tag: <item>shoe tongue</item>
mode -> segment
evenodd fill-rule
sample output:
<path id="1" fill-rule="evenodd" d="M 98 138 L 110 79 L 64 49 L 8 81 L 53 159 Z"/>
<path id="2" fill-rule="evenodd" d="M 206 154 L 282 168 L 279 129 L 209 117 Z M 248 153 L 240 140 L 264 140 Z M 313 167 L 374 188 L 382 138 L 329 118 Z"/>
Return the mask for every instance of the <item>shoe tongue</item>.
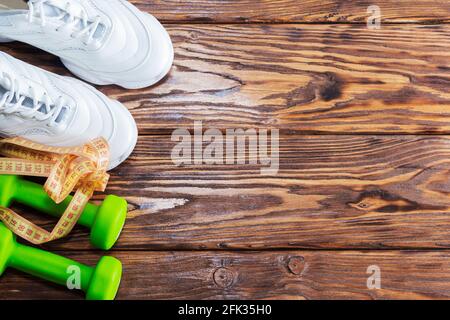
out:
<path id="1" fill-rule="evenodd" d="M 64 14 L 65 14 L 62 20 L 66 22 L 69 20 L 70 16 L 66 11 L 67 1 L 54 0 L 50 0 L 43 4 L 42 9 L 46 17 L 54 18 L 59 17 Z M 75 16 L 75 17 L 80 18 L 82 10 L 81 6 L 77 5 L 74 0 L 71 4 L 71 10 Z M 100 23 L 98 27 L 97 27 L 93 37 L 96 39 L 100 38 L 104 35 L 105 27 Z M 75 24 L 75 28 L 79 30 L 83 29 L 84 26 L 81 19 L 79 19 L 77 24 Z M 37 11 L 38 15 L 41 12 Z M 92 23 L 88 21 L 88 24 Z"/>
<path id="2" fill-rule="evenodd" d="M 46 16 L 57 16 L 64 12 L 66 12 L 67 5 L 67 1 L 65 0 L 48 0 L 44 2 L 43 1 L 42 7 Z M 71 11 L 77 16 L 81 16 L 81 13 L 83 8 L 75 1 L 71 1 L 70 4 Z M 40 6 L 36 8 L 39 10 Z"/>
<path id="3" fill-rule="evenodd" d="M 44 14 L 48 17 L 56 17 L 60 15 L 64 11 L 55 6 L 47 4 L 44 4 L 42 10 L 43 8 Z"/>

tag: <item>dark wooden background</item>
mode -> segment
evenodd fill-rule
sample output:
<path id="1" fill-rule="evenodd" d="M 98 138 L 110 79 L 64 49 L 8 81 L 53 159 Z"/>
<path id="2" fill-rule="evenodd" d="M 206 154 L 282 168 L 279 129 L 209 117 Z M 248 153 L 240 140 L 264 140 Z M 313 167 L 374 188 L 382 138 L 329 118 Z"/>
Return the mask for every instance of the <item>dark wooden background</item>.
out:
<path id="1" fill-rule="evenodd" d="M 277 0 L 273 1 L 227 0 L 133 0 L 138 7 L 153 14 L 166 25 L 174 41 L 176 60 L 170 75 L 156 87 L 131 92 L 114 86 L 100 88 L 104 93 L 125 103 L 137 120 L 140 132 L 137 148 L 129 160 L 113 172 L 108 192 L 126 197 L 130 204 L 128 222 L 115 249 L 109 253 L 121 259 L 124 265 L 124 276 L 118 299 L 345 299 L 450 298 L 450 35 L 450 2 L 445 0 L 379 0 L 375 1 L 317 0 Z M 261 176 L 256 166 L 193 166 L 177 167 L 171 163 L 171 132 L 179 127 L 192 128 L 194 120 L 202 120 L 205 128 L 280 128 L 280 171 L 276 176 Z M 0 280 L 0 299 L 79 298 L 84 296 L 10 270 Z M 86 230 L 78 227 L 69 238 L 43 247 L 93 265 L 103 253 L 93 249 L 89 244 Z M 61 74 L 69 74 L 55 57 L 25 44 L 3 44 L 0 49 L 26 61 Z M 366 28 L 367 7 L 373 4 L 380 6 L 383 20 L 380 31 Z M 381 267 L 381 290 L 369 290 L 366 284 L 370 264 Z M 50 228 L 56 221 L 35 217 L 40 224 Z"/>

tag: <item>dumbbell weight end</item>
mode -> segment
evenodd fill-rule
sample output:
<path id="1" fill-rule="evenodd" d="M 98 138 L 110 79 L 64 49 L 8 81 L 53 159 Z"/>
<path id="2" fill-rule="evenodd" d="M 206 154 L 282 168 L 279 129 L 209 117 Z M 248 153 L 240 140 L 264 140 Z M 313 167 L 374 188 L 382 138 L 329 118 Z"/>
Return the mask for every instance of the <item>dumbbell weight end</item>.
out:
<path id="1" fill-rule="evenodd" d="M 70 275 L 69 271 L 71 267 L 77 267 L 79 271 L 81 290 L 86 291 L 86 298 L 92 300 L 112 300 L 116 295 L 119 286 L 122 273 L 122 266 L 119 260 L 108 256 L 101 258 L 97 266 L 93 268 L 79 263 L 61 256 L 32 247 L 26 246 L 16 242 L 15 235 L 0 222 L 0 276 L 8 266 L 40 278 L 65 286 Z"/>

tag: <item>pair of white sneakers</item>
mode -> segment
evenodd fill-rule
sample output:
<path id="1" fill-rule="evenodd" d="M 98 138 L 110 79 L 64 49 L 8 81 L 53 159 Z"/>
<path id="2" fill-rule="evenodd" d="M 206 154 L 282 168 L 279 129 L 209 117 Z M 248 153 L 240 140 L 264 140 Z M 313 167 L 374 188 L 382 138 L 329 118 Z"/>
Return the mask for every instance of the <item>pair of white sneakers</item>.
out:
<path id="1" fill-rule="evenodd" d="M 27 43 L 56 55 L 69 70 L 83 80 L 99 85 L 115 84 L 128 89 L 136 89 L 149 86 L 157 82 L 167 74 L 173 62 L 173 48 L 169 35 L 161 24 L 152 16 L 139 10 L 126 0 L 28 0 L 28 9 L 0 10 L 0 42 L 19 41 Z M 16 59 L 0 51 L 0 136 L 21 136 L 34 141 L 53 146 L 73 146 L 82 144 L 94 138 L 102 136 L 109 142 L 111 154 L 110 169 L 116 167 L 130 155 L 137 141 L 137 129 L 135 121 L 125 106 L 119 102 L 108 98 L 93 87 L 75 78 L 59 76 Z"/>

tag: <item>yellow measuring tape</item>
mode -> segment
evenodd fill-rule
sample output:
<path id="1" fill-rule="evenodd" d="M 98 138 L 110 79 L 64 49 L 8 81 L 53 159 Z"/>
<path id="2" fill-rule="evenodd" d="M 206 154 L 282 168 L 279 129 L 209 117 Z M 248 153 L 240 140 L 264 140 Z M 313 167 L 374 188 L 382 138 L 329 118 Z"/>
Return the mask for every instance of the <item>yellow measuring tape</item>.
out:
<path id="1" fill-rule="evenodd" d="M 81 146 L 73 147 L 53 147 L 39 144 L 23 138 L 18 137 L 0 140 L 0 154 L 6 158 L 0 158 L 0 174 L 5 174 L 44 177 L 48 177 L 44 189 L 54 202 L 61 203 L 72 191 L 76 190 L 72 200 L 51 233 L 45 230 L 22 217 L 10 209 L 0 206 L 0 220 L 17 235 L 35 244 L 41 244 L 64 237 L 69 234 L 77 222 L 87 203 L 95 191 L 104 191 L 110 177 L 106 172 L 109 162 L 109 146 L 105 139 L 97 138 Z"/>

